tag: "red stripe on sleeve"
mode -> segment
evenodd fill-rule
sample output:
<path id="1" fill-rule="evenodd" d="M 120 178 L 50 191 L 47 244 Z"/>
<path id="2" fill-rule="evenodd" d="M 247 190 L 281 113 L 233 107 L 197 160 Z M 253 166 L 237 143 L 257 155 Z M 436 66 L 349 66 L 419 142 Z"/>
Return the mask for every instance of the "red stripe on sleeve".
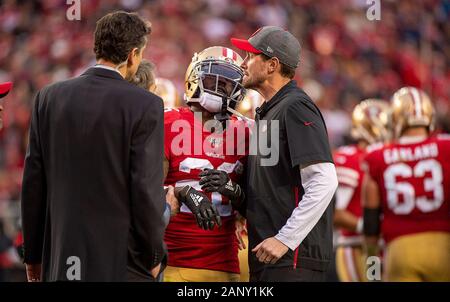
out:
<path id="1" fill-rule="evenodd" d="M 294 269 L 297 268 L 297 261 L 299 249 L 300 245 L 299 245 L 296 249 L 294 253 L 294 260 L 293 267 Z M 296 207 L 298 206 L 299 200 L 299 196 L 298 187 L 295 187 L 294 189 L 295 201 Z"/>

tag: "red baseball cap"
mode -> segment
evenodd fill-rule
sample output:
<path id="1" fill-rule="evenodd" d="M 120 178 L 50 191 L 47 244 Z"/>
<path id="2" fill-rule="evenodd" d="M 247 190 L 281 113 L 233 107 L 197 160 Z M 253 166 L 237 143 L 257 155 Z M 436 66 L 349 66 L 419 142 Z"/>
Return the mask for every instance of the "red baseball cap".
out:
<path id="1" fill-rule="evenodd" d="M 2 98 L 6 96 L 12 88 L 13 84 L 12 82 L 7 82 L 3 83 L 0 83 L 0 98 Z"/>
<path id="2" fill-rule="evenodd" d="M 249 52 L 257 54 L 261 53 L 261 51 L 252 46 L 249 41 L 245 39 L 231 38 L 231 42 L 236 48 Z"/>
<path id="3" fill-rule="evenodd" d="M 288 31 L 276 26 L 264 26 L 251 35 L 248 40 L 242 39 L 231 38 L 231 43 L 236 47 L 242 50 L 253 53 L 258 54 L 262 53 L 271 58 L 274 57 L 278 58 L 280 62 L 292 68 L 297 68 L 300 60 L 300 45 L 298 40 Z"/>

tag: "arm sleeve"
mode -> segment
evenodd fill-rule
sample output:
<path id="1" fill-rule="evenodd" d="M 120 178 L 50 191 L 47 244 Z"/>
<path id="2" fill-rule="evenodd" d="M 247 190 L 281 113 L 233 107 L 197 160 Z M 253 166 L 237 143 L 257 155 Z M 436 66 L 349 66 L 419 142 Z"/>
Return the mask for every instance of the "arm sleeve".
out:
<path id="1" fill-rule="evenodd" d="M 139 254 L 143 257 L 141 260 L 146 269 L 149 270 L 162 262 L 165 256 L 165 250 L 163 241 L 163 237 L 165 229 L 164 212 L 166 207 L 163 185 L 164 130 L 163 125 L 163 110 L 162 101 L 159 99 L 161 103 L 151 105 L 135 128 L 131 142 L 130 157 L 130 170 L 131 222 Z"/>
<path id="2" fill-rule="evenodd" d="M 41 263 L 43 248 L 46 214 L 46 202 L 47 196 L 46 183 L 46 179 L 43 162 L 39 130 L 39 105 L 40 93 L 38 93 L 34 101 L 34 106 L 32 112 L 29 136 L 29 141 L 25 159 L 25 164 L 22 185 L 21 208 L 24 243 L 24 262 L 28 264 L 36 264 Z"/>
<path id="3" fill-rule="evenodd" d="M 319 110 L 312 102 L 305 100 L 299 100 L 292 103 L 287 109 L 285 116 L 285 125 L 287 138 L 291 160 L 292 167 L 300 165 L 307 165 L 314 162 L 328 162 L 333 163 L 326 127 Z"/>
<path id="4" fill-rule="evenodd" d="M 338 184 L 334 164 L 330 163 L 317 163 L 300 170 L 303 188 L 305 192 L 299 204 L 294 210 L 286 223 L 275 237 L 282 242 L 292 250 L 296 249 L 320 219 L 331 201 Z"/>

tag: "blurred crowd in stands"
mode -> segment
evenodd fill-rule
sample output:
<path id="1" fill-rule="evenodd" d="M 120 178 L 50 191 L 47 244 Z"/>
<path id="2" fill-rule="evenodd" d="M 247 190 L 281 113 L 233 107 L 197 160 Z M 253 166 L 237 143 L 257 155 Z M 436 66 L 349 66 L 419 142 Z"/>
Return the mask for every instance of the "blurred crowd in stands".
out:
<path id="1" fill-rule="evenodd" d="M 11 237 L 19 223 L 17 216 L 24 156 L 26 149 L 27 133 L 34 94 L 47 84 L 76 76 L 95 63 L 93 51 L 93 32 L 96 20 L 108 12 L 119 9 L 138 12 L 152 23 L 152 34 L 144 56 L 155 63 L 158 76 L 173 80 L 181 97 L 184 89 L 184 74 L 193 54 L 209 46 L 220 45 L 231 47 L 229 36 L 247 38 L 258 28 L 265 25 L 275 25 L 288 29 L 300 40 L 302 47 L 301 63 L 296 76 L 297 81 L 320 106 L 327 123 L 333 148 L 347 142 L 351 111 L 355 104 L 366 98 L 377 97 L 388 100 L 394 91 L 405 85 L 420 87 L 429 93 L 436 105 L 441 132 L 450 130 L 450 0 L 381 0 L 381 20 L 369 21 L 366 14 L 369 6 L 366 0 L 299 0 L 285 1 L 263 0 L 97 0 L 81 1 L 81 20 L 70 21 L 65 17 L 69 5 L 60 0 L 0 0 L 0 82 L 13 81 L 15 86 L 4 102 L 4 127 L 0 132 L 0 218 L 13 224 L 14 228 L 0 227 L 0 255 L 12 245 Z M 0 256 L 0 267 L 10 264 Z"/>

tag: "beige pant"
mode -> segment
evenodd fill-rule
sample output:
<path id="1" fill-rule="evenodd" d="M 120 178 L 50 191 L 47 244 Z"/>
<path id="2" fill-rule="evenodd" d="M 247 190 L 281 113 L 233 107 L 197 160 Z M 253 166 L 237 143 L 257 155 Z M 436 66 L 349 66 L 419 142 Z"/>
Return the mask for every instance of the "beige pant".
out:
<path id="1" fill-rule="evenodd" d="M 186 268 L 167 266 L 164 272 L 164 282 L 239 282 L 240 277 L 239 274 L 230 273 L 219 271 L 210 270 L 204 269 L 198 269 Z"/>
<path id="2" fill-rule="evenodd" d="M 385 256 L 386 270 L 385 280 L 389 281 L 393 281 L 397 282 L 402 281 L 416 282 L 421 281 L 450 281 L 450 233 L 442 232 L 426 232 L 415 234 L 402 236 L 389 243 Z"/>
<path id="3" fill-rule="evenodd" d="M 247 248 L 243 250 L 239 250 L 239 254 L 238 255 L 239 259 L 240 271 L 240 282 L 249 282 L 249 273 L 248 254 L 248 236 L 244 234 L 243 239 L 243 240 Z"/>
<path id="4" fill-rule="evenodd" d="M 339 279 L 342 282 L 360 282 L 367 281 L 366 275 L 365 264 L 365 257 L 362 251 L 362 247 L 343 246 L 339 246 L 336 251 L 336 268 Z"/>

